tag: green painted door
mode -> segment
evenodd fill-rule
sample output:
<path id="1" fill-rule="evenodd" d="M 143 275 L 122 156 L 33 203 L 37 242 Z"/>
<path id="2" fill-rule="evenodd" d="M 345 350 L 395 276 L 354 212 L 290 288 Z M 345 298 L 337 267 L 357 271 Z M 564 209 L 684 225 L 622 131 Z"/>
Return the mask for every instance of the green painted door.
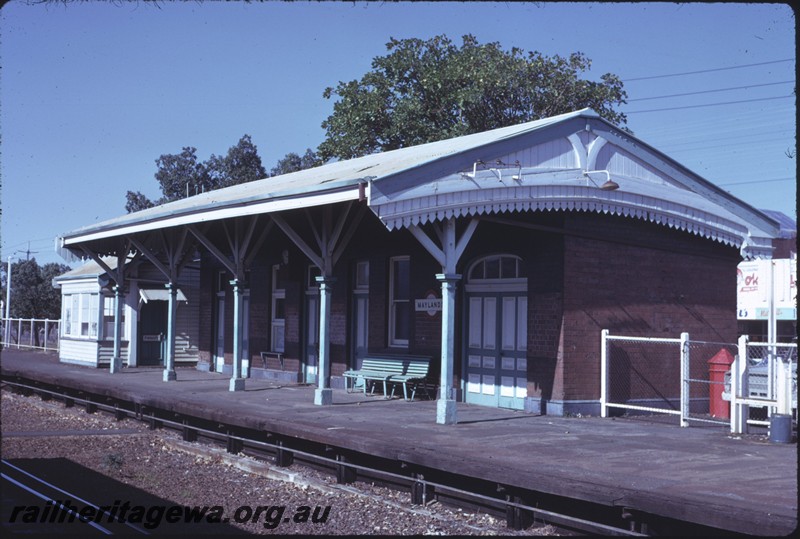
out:
<path id="1" fill-rule="evenodd" d="M 466 376 L 466 401 L 473 404 L 516 409 L 524 409 L 524 399 L 527 395 L 527 294 L 503 291 L 472 293 L 467 296 L 468 306 Z"/>

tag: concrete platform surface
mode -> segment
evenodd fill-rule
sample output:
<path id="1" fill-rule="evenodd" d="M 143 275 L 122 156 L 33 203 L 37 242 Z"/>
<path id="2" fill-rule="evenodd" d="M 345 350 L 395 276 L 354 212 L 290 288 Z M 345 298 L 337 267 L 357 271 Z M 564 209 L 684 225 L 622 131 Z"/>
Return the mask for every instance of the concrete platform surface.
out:
<path id="1" fill-rule="evenodd" d="M 174 412 L 323 443 L 373 455 L 575 499 L 618 506 L 747 534 L 762 535 L 786 535 L 797 527 L 797 444 L 770 443 L 765 437 L 731 435 L 727 427 L 704 424 L 685 428 L 648 419 L 538 416 L 526 413 L 458 403 L 457 425 L 436 425 L 436 401 L 408 401 L 334 390 L 332 406 L 314 406 L 314 387 L 248 379 L 244 391 L 229 392 L 229 377 L 188 368 L 177 369 L 177 381 L 163 383 L 161 368 L 122 369 L 119 373 L 59 363 L 53 354 L 7 350 L 3 350 L 0 362 L 3 379 L 19 377 L 119 398 Z"/>

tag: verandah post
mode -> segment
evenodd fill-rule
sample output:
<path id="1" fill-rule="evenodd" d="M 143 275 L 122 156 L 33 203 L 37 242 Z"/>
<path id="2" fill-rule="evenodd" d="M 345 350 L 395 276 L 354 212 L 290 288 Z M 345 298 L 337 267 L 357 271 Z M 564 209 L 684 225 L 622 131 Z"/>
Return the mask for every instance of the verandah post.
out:
<path id="1" fill-rule="evenodd" d="M 439 398 L 437 402 L 437 416 L 436 420 L 438 424 L 457 424 L 457 411 L 456 402 L 453 396 L 454 357 L 455 339 L 455 299 L 456 285 L 462 276 L 455 274 L 437 274 L 436 278 L 442 283 L 442 321 L 441 336 L 442 340 L 441 355 L 441 373 Z"/>
<path id="2" fill-rule="evenodd" d="M 242 322 L 242 306 L 243 284 L 237 278 L 229 282 L 233 288 L 234 309 L 233 330 L 233 373 L 229 385 L 229 391 L 240 391 L 245 389 L 245 380 L 242 376 L 242 337 L 243 333 Z"/>
<path id="3" fill-rule="evenodd" d="M 173 281 L 165 284 L 169 294 L 168 301 L 167 345 L 166 349 L 165 368 L 163 374 L 163 382 L 173 381 L 177 379 L 174 363 L 175 345 L 175 330 L 177 299 L 177 286 Z"/>
<path id="4" fill-rule="evenodd" d="M 318 380 L 318 387 L 315 391 L 314 405 L 332 405 L 332 391 L 329 386 L 330 364 L 330 320 L 332 287 L 336 280 L 332 277 L 323 275 L 314 278 L 319 285 L 320 308 L 319 337 Z"/>
<path id="5" fill-rule="evenodd" d="M 113 288 L 114 294 L 114 327 L 113 356 L 110 365 L 110 373 L 115 373 L 119 371 L 122 365 L 121 352 L 121 330 L 122 308 L 123 304 L 122 299 L 123 288 L 120 284 L 116 284 Z"/>

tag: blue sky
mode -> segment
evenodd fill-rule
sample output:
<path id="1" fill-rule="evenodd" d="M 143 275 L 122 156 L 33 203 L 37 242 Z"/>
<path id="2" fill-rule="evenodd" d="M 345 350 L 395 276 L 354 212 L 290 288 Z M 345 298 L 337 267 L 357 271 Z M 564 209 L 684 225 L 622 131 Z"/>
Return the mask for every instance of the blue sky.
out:
<path id="1" fill-rule="evenodd" d="M 785 154 L 795 148 L 795 20 L 793 11 L 785 4 L 558 3 L 490 2 L 310 3 L 160 2 L 158 7 L 141 2 L 33 5 L 14 0 L 0 8 L 0 113 L 2 193 L 2 259 L 24 256 L 28 246 L 39 262 L 63 262 L 52 248 L 58 234 L 123 214 L 126 190 L 140 190 L 152 198 L 159 197 L 155 161 L 161 154 L 179 153 L 184 146 L 195 146 L 200 160 L 225 153 L 245 134 L 250 134 L 268 171 L 284 154 L 316 147 L 325 137 L 320 124 L 332 111 L 333 102 L 322 97 L 324 88 L 364 75 L 374 57 L 385 54 L 388 38 L 430 37 L 444 33 L 459 44 L 461 35 L 472 33 L 481 41 L 564 56 L 580 50 L 594 62 L 586 77 L 595 80 L 608 71 L 625 80 L 630 102 L 622 108 L 635 135 L 756 208 L 778 210 L 796 219 L 796 161 Z"/>

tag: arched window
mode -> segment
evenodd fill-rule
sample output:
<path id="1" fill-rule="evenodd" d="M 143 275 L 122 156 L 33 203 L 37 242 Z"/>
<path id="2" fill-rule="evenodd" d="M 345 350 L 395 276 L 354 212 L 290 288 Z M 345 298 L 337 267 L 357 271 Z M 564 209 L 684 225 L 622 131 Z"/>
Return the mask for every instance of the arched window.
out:
<path id="1" fill-rule="evenodd" d="M 518 257 L 511 255 L 492 255 L 483 258 L 473 263 L 468 272 L 468 276 L 467 281 L 474 284 L 513 280 L 525 280 L 526 275 L 522 260 Z"/>

